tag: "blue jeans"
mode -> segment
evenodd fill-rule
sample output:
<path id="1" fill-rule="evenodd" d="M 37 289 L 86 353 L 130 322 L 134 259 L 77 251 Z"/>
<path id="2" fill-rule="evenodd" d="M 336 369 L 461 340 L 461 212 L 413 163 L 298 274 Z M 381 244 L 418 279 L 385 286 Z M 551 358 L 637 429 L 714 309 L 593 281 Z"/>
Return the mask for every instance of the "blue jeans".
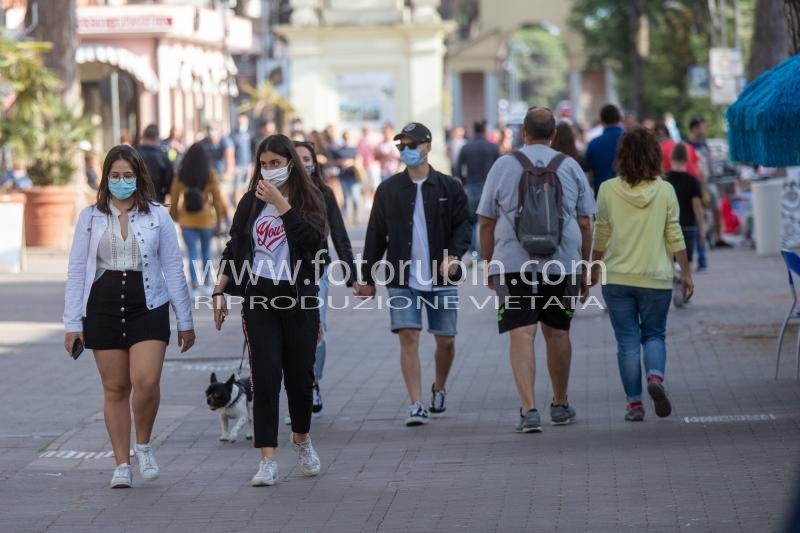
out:
<path id="1" fill-rule="evenodd" d="M 352 214 L 357 215 L 359 209 L 361 197 L 361 187 L 354 177 L 340 177 L 340 182 L 343 198 L 342 215 L 346 217 L 351 214 L 349 207 L 350 203 L 352 202 L 353 209 Z"/>
<path id="2" fill-rule="evenodd" d="M 322 274 L 319 281 L 319 291 L 318 296 L 321 301 L 319 310 L 320 322 L 320 326 L 323 330 L 322 336 L 317 344 L 316 349 L 314 368 L 315 381 L 320 382 L 322 380 L 326 354 L 326 338 L 327 334 L 326 313 L 329 289 L 328 266 L 326 265 L 323 270 Z"/>
<path id="3" fill-rule="evenodd" d="M 181 228 L 182 236 L 186 246 L 189 258 L 189 268 L 192 286 L 198 287 L 198 272 L 205 274 L 208 267 L 211 261 L 211 240 L 213 236 L 213 228 Z M 198 255 L 198 242 L 202 256 L 202 265 L 197 265 Z M 209 280 L 213 285 L 213 275 L 211 280 L 203 279 L 204 286 Z"/>
<path id="4" fill-rule="evenodd" d="M 641 355 L 643 346 L 645 371 L 648 377 L 652 375 L 664 377 L 666 358 L 665 335 L 667 314 L 671 303 L 672 289 L 651 289 L 620 285 L 604 285 L 602 290 L 618 346 L 618 362 L 621 379 L 628 402 L 640 402 L 642 397 Z"/>
<path id="5" fill-rule="evenodd" d="M 701 245 L 699 238 L 696 240 L 696 244 L 698 255 L 698 268 L 703 269 L 707 268 L 706 244 Z"/>

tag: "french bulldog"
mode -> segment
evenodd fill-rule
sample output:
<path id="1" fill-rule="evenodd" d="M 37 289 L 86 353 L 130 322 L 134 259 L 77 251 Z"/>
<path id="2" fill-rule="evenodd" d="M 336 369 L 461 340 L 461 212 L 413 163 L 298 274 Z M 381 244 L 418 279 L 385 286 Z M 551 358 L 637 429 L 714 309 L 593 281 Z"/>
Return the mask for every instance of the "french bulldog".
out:
<path id="1" fill-rule="evenodd" d="M 218 381 L 215 372 L 210 375 L 210 383 L 205 391 L 207 404 L 210 410 L 218 412 L 221 428 L 220 441 L 235 442 L 241 430 L 246 427 L 246 439 L 250 441 L 253 437 L 252 420 L 252 399 L 251 382 L 249 377 L 240 379 L 233 373 L 225 383 Z"/>

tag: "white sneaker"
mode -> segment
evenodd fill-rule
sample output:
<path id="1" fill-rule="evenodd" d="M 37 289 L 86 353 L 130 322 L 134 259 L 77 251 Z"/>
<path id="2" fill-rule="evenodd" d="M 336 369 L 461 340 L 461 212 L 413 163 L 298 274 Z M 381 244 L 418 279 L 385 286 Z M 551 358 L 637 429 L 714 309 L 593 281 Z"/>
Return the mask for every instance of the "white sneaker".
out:
<path id="1" fill-rule="evenodd" d="M 277 475 L 278 468 L 276 460 L 266 458 L 262 458 L 260 462 L 258 471 L 251 480 L 251 485 L 255 487 L 264 486 L 270 486 L 274 485 Z"/>
<path id="2" fill-rule="evenodd" d="M 124 463 L 117 466 L 114 471 L 110 485 L 111 488 L 130 488 L 132 485 L 132 470 L 130 464 Z"/>
<path id="3" fill-rule="evenodd" d="M 136 444 L 135 449 L 135 453 L 139 467 L 140 473 L 143 478 L 147 480 L 154 480 L 158 478 L 160 474 L 160 470 L 157 464 L 152 450 L 152 446 L 148 444 L 144 445 Z"/>
<path id="4" fill-rule="evenodd" d="M 406 426 L 417 426 L 427 424 L 429 419 L 429 413 L 419 401 L 409 406 L 409 414 L 405 421 Z"/>
<path id="5" fill-rule="evenodd" d="M 307 437 L 305 442 L 299 444 L 295 443 L 292 435 L 290 435 L 290 442 L 293 448 L 298 454 L 298 464 L 302 472 L 306 476 L 316 476 L 320 471 L 320 460 L 318 455 L 312 445 L 310 437 Z"/>

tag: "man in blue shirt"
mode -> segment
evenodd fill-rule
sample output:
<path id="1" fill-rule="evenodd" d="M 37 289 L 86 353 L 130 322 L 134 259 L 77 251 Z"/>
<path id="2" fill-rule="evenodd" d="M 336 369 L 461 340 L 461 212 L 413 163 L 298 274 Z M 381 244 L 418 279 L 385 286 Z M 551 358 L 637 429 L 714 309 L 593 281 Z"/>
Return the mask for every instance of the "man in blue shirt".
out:
<path id="1" fill-rule="evenodd" d="M 600 110 L 600 119 L 604 129 L 602 134 L 590 142 L 585 155 L 586 163 L 589 169 L 588 176 L 596 195 L 602 182 L 615 177 L 614 163 L 618 143 L 623 131 L 621 124 L 622 116 L 619 109 L 612 104 L 607 104 Z"/>

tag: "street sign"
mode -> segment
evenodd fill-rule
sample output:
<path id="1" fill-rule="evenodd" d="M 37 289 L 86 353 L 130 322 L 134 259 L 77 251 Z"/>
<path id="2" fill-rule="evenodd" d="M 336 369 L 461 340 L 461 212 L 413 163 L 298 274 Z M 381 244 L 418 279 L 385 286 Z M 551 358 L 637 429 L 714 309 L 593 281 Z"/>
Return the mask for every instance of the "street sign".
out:
<path id="1" fill-rule="evenodd" d="M 734 48 L 725 48 L 717 47 L 710 49 L 710 55 L 709 68 L 712 76 L 728 76 L 735 77 L 744 75 L 744 69 L 741 51 Z"/>
<path id="2" fill-rule="evenodd" d="M 712 105 L 729 105 L 735 101 L 744 83 L 740 82 L 744 75 L 744 68 L 740 49 L 717 47 L 710 50 L 709 61 L 709 68 L 711 77 L 710 90 L 710 97 Z"/>
<path id="3" fill-rule="evenodd" d="M 687 81 L 688 83 L 688 93 L 691 98 L 705 98 L 710 96 L 710 74 L 709 69 L 703 66 L 692 65 L 688 67 Z"/>
<path id="4" fill-rule="evenodd" d="M 728 105 L 736 101 L 739 90 L 738 89 L 737 78 L 728 76 L 713 76 L 712 78 L 710 95 L 712 105 Z"/>

